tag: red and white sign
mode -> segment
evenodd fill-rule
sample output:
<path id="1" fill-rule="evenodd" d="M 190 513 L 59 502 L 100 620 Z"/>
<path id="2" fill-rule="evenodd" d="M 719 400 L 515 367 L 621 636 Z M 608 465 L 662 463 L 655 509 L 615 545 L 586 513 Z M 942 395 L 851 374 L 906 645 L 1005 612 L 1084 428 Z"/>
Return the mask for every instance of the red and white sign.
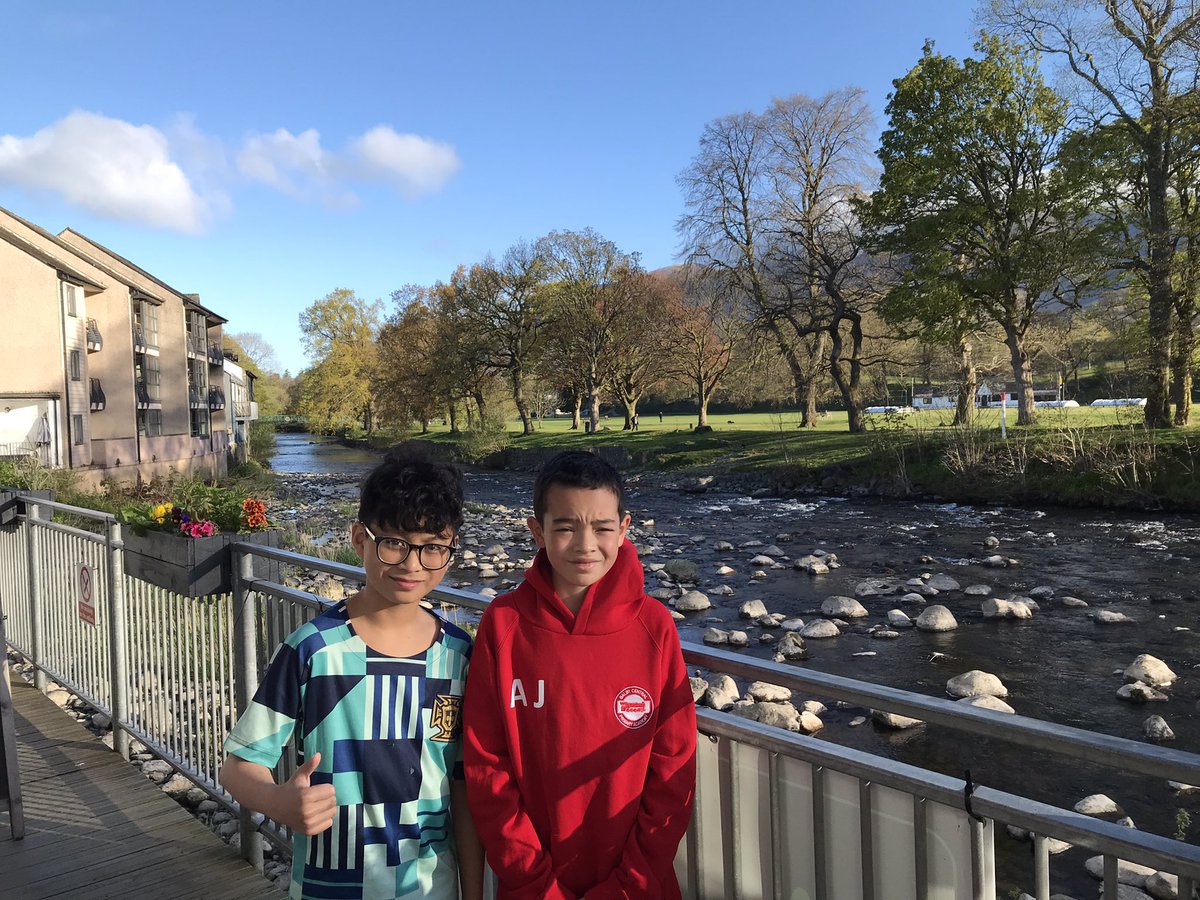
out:
<path id="1" fill-rule="evenodd" d="M 653 711 L 653 700 L 647 691 L 639 687 L 631 686 L 620 691 L 615 699 L 614 710 L 616 715 L 621 724 L 628 728 L 633 729 L 639 728 L 649 722 Z"/>
<path id="2" fill-rule="evenodd" d="M 94 570 L 85 563 L 80 563 L 78 573 L 78 583 L 79 589 L 78 612 L 79 618 L 90 625 L 96 626 L 96 611 L 94 603 Z"/>

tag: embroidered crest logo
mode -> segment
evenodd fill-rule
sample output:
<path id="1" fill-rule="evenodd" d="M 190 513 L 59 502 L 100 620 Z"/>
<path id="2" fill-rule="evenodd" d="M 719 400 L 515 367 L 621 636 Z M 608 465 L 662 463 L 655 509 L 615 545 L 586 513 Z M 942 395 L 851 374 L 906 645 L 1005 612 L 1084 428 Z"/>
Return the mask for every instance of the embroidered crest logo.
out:
<path id="1" fill-rule="evenodd" d="M 431 714 L 430 722 L 431 728 L 439 730 L 429 738 L 434 741 L 448 743 L 457 738 L 461 729 L 461 719 L 462 697 L 456 695 L 438 694 L 435 698 Z"/>
<path id="2" fill-rule="evenodd" d="M 632 729 L 639 728 L 649 722 L 653 709 L 653 701 L 649 693 L 642 688 L 635 686 L 625 688 L 618 693 L 614 705 L 614 709 L 617 719 L 626 727 Z"/>

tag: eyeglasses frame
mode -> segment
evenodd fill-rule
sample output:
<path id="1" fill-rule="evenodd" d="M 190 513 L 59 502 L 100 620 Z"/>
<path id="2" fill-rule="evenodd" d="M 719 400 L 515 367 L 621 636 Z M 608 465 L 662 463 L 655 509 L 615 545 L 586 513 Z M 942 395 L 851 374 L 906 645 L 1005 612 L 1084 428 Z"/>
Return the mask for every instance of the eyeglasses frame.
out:
<path id="1" fill-rule="evenodd" d="M 400 538 L 386 537 L 382 539 L 399 541 L 407 546 L 408 550 L 402 558 L 394 562 L 384 561 L 380 553 L 380 540 L 364 522 L 358 522 L 375 547 L 377 560 L 384 565 L 401 565 L 407 560 L 414 550 L 417 551 L 418 564 L 426 571 L 440 571 L 448 567 L 459 549 L 456 537 L 455 543 L 447 544 L 436 543 L 422 544 L 415 544 Z M 446 561 L 437 567 L 430 567 L 423 562 L 423 550 L 427 547 L 432 547 L 444 549 L 449 551 Z"/>

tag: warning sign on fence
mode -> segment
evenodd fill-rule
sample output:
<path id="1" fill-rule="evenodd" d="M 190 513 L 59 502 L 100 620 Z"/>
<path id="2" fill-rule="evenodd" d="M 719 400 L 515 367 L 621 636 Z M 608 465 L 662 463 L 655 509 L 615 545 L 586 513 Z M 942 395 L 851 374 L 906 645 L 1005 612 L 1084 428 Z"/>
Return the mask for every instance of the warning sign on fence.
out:
<path id="1" fill-rule="evenodd" d="M 78 614 L 81 620 L 91 625 L 96 626 L 96 611 L 94 603 L 94 570 L 87 563 L 80 563 L 78 571 L 79 599 L 78 604 Z"/>

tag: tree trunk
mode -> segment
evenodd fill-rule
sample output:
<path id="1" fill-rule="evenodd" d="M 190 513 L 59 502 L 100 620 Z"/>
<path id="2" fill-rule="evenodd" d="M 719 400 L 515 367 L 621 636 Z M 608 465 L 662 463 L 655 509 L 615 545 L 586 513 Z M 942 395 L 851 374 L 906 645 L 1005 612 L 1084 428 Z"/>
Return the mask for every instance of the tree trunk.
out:
<path id="1" fill-rule="evenodd" d="M 1164 122 L 1152 120 L 1145 139 L 1146 157 L 1145 162 L 1149 225 L 1148 241 L 1150 258 L 1148 291 L 1149 295 L 1148 311 L 1149 355 L 1147 399 L 1144 415 L 1145 425 L 1150 428 L 1167 427 L 1171 424 L 1170 402 L 1172 283 L 1173 248 L 1171 242 L 1168 206 L 1168 186 Z"/>
<path id="2" fill-rule="evenodd" d="M 817 381 L 814 377 L 807 381 L 801 407 L 801 428 L 816 428 L 818 412 L 817 407 Z"/>
<path id="3" fill-rule="evenodd" d="M 486 428 L 488 424 L 487 419 L 487 412 L 486 399 L 482 390 L 476 389 L 473 393 L 473 397 L 477 406 L 480 430 Z"/>
<path id="4" fill-rule="evenodd" d="M 1190 235 L 1188 247 L 1185 252 L 1183 274 L 1175 302 L 1174 335 L 1172 349 L 1172 401 L 1174 405 L 1174 425 L 1185 426 L 1190 425 L 1190 418 L 1193 377 L 1193 365 L 1196 346 L 1195 324 L 1197 291 L 1200 287 L 1200 247 L 1195 242 L 1197 235 Z"/>
<path id="5" fill-rule="evenodd" d="M 839 389 L 847 410 L 849 433 L 864 433 L 865 427 L 862 411 L 861 392 L 861 351 L 863 336 L 860 316 L 846 314 L 843 318 L 851 323 L 851 352 L 848 362 L 849 372 L 846 371 L 847 361 L 843 359 L 842 354 L 844 343 L 840 327 L 842 318 L 836 319 L 829 329 L 830 342 L 830 372 Z"/>
<path id="6" fill-rule="evenodd" d="M 588 372 L 586 379 L 587 400 L 592 433 L 597 433 L 599 429 L 600 418 L 599 407 L 599 378 L 593 365 L 592 371 Z"/>
<path id="7" fill-rule="evenodd" d="M 522 422 L 522 435 L 528 435 L 534 433 L 534 427 L 527 402 L 524 393 L 522 369 L 518 366 L 514 366 L 510 371 L 511 384 L 514 403 Z"/>
<path id="8" fill-rule="evenodd" d="M 974 418 L 977 383 L 976 369 L 973 359 L 973 346 L 971 341 L 967 339 L 962 339 L 959 344 L 960 358 L 960 368 L 958 380 L 958 390 L 955 415 L 953 425 L 969 425 Z"/>
<path id="9" fill-rule="evenodd" d="M 1005 327 L 1006 338 L 1005 342 L 1009 349 L 1012 367 L 1018 395 L 1018 425 L 1027 426 L 1033 424 L 1036 419 L 1033 388 L 1031 363 L 1025 348 L 1022 335 L 1015 328 Z"/>
<path id="10" fill-rule="evenodd" d="M 429 433 L 429 422 L 425 419 L 420 420 L 421 429 L 421 433 L 424 435 Z"/>
<path id="11" fill-rule="evenodd" d="M 572 424 L 570 430 L 579 430 L 582 428 L 581 419 L 582 394 L 576 393 L 572 393 Z"/>
<path id="12" fill-rule="evenodd" d="M 457 420 L 457 412 L 456 405 L 453 400 L 448 402 L 448 420 L 450 427 L 450 432 L 456 435 L 459 431 Z"/>

